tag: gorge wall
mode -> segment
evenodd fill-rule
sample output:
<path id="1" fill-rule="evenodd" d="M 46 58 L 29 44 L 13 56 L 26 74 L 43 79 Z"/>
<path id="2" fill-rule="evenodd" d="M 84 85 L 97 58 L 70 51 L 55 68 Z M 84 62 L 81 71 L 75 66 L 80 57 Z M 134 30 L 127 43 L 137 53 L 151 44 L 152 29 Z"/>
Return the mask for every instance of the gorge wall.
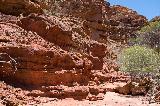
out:
<path id="1" fill-rule="evenodd" d="M 64 0 L 59 6 L 60 10 L 58 11 L 60 15 L 48 15 L 44 14 L 43 9 L 43 3 L 36 1 L 25 0 L 21 1 L 17 0 L 0 0 L 0 70 L 0 79 L 18 85 L 22 85 L 26 87 L 34 87 L 38 88 L 42 86 L 55 86 L 60 85 L 69 86 L 74 86 L 75 83 L 81 86 L 87 86 L 91 83 L 97 85 L 103 82 L 110 81 L 111 79 L 116 81 L 120 79 L 123 80 L 124 76 L 119 76 L 113 77 L 118 70 L 118 67 L 116 63 L 117 52 L 116 51 L 127 42 L 128 39 L 133 32 L 141 28 L 147 21 L 145 17 L 138 14 L 134 11 L 125 7 L 119 6 L 110 6 L 109 3 L 102 0 Z M 88 93 L 84 93 L 85 97 Z M 53 90 L 58 88 L 52 88 Z M 25 16 L 19 15 L 21 14 Z"/>

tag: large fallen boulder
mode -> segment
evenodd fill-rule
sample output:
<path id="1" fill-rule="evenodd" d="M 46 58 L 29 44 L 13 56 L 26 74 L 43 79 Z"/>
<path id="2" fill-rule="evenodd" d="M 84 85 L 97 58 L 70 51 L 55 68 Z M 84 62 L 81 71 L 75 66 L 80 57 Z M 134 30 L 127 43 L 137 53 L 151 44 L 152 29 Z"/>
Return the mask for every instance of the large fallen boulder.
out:
<path id="1" fill-rule="evenodd" d="M 122 87 L 118 87 L 114 90 L 117 92 L 122 94 L 129 95 L 129 94 L 132 95 L 136 96 L 137 95 L 146 95 L 149 89 L 151 83 L 150 80 L 146 79 L 141 79 L 139 80 L 135 81 L 137 82 L 129 82 L 125 85 Z"/>

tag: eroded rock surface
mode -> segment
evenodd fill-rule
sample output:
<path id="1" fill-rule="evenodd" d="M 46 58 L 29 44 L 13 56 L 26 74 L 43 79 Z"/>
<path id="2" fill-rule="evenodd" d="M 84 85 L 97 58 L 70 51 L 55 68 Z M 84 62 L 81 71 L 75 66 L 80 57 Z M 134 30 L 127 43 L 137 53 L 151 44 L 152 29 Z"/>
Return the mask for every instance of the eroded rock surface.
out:
<path id="1" fill-rule="evenodd" d="M 70 0 L 64 0 L 60 5 L 61 8 L 60 8 L 59 12 L 68 16 L 69 15 L 80 18 L 84 19 L 84 27 L 85 33 L 87 33 L 91 38 L 100 42 L 106 42 L 107 38 L 111 38 L 110 39 L 122 42 L 127 42 L 127 40 L 131 33 L 140 28 L 147 22 L 145 17 L 137 14 L 138 13 L 134 11 L 125 7 L 119 6 L 120 5 L 114 6 L 110 6 L 107 1 L 106 3 L 104 0 L 95 0 L 97 1 L 89 0 L 74 0 L 76 1 Z"/>
<path id="2" fill-rule="evenodd" d="M 130 94 L 135 96 L 136 95 L 146 95 L 149 89 L 151 83 L 150 80 L 146 79 L 139 79 L 138 81 L 134 82 L 129 82 L 125 85 L 122 87 L 117 87 L 115 90 L 120 93 L 123 94 L 127 95 Z"/>
<path id="3" fill-rule="evenodd" d="M 0 0 L 0 11 L 6 14 L 16 15 L 16 16 L 21 14 L 24 13 L 22 14 L 37 13 L 43 13 L 43 11 L 41 7 L 42 6 L 37 3 L 39 2 L 34 2 L 34 0 L 30 1 L 32 0 Z"/>
<path id="4" fill-rule="evenodd" d="M 41 6 L 36 2 L 28 0 L 6 0 L 4 1 L 0 0 L 0 17 L 2 17 L 0 20 L 0 69 L 1 67 L 0 75 L 0 79 L 10 83 L 28 88 L 40 88 L 44 86 L 44 90 L 36 91 L 31 93 L 29 95 L 59 97 L 67 97 L 80 98 L 76 95 L 81 95 L 80 99 L 88 97 L 89 100 L 98 100 L 98 98 L 102 99 L 103 97 L 102 93 L 106 92 L 93 87 L 105 82 L 122 81 L 127 81 L 127 78 L 118 72 L 118 67 L 116 61 L 118 51 L 121 46 L 120 44 L 126 42 L 130 34 L 141 27 L 147 22 L 146 18 L 127 8 L 119 6 L 109 6 L 102 0 L 93 1 L 91 0 L 74 0 L 76 1 L 66 0 L 61 4 L 62 10 L 60 12 L 61 16 L 51 16 L 43 14 Z M 18 17 L 12 15 L 18 15 L 22 13 L 30 15 Z M 49 92 L 45 90 L 48 86 L 54 86 Z M 60 89 L 55 87 L 63 85 Z M 14 8 L 20 10 L 15 12 Z M 9 13 L 10 15 L 4 15 Z"/>

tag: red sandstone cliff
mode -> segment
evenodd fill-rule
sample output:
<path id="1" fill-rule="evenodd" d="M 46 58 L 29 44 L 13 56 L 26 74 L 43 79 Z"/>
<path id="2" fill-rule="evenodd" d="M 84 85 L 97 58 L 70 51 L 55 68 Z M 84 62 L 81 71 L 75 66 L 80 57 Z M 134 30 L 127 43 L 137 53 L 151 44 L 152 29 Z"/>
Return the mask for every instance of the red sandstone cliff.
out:
<path id="1" fill-rule="evenodd" d="M 118 71 L 118 67 L 116 63 L 116 52 L 123 43 L 125 44 L 132 33 L 142 27 L 147 21 L 145 17 L 137 14 L 136 12 L 125 7 L 117 6 L 109 6 L 102 0 L 74 0 L 76 1 L 66 0 L 60 4 L 61 10 L 58 12 L 62 15 L 56 16 L 51 16 L 43 14 L 42 8 L 39 3 L 28 0 L 21 1 L 17 0 L 8 0 L 4 1 L 0 0 L 0 65 L 1 69 L 0 74 L 0 79 L 12 83 L 25 86 L 29 88 L 34 87 L 39 88 L 45 93 L 48 86 L 54 86 L 61 85 L 73 87 L 76 82 L 80 86 L 87 86 L 84 88 L 75 88 L 69 96 L 67 91 L 65 91 L 65 88 L 48 88 L 52 91 L 56 89 L 60 95 L 56 95 L 55 92 L 49 92 L 48 96 L 46 93 L 41 96 L 62 97 L 75 97 L 78 93 L 82 96 L 86 97 L 88 93 L 97 90 L 86 87 L 92 82 L 94 85 L 98 85 L 103 82 L 114 80 L 119 80 L 123 76 L 115 76 L 115 71 Z M 22 12 L 25 16 L 18 17 Z M 13 7 L 19 10 L 20 11 L 14 11 Z M 41 89 L 41 86 L 45 86 L 46 88 Z M 96 95 L 101 91 L 97 91 Z M 35 96 L 35 93 L 31 94 Z"/>

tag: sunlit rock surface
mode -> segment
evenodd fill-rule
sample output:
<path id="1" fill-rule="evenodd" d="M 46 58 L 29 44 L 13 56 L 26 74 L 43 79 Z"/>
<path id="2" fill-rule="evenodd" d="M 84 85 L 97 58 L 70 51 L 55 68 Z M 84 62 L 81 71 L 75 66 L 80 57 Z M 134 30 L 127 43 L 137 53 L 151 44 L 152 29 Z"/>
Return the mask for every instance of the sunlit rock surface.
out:
<path id="1" fill-rule="evenodd" d="M 117 6 L 111 6 L 102 0 L 92 1 L 94 0 L 64 0 L 61 5 L 60 16 L 52 16 L 43 14 L 42 8 L 36 2 L 32 2 L 28 0 L 21 1 L 17 0 L 7 0 L 3 1 L 1 0 L 0 3 L 0 23 L 0 65 L 1 69 L 0 74 L 0 79 L 18 86 L 22 86 L 29 89 L 34 88 L 39 89 L 38 94 L 35 90 L 27 95 L 38 96 L 56 97 L 59 98 L 63 97 L 65 98 L 70 97 L 79 99 L 88 98 L 90 100 L 98 100 L 97 98 L 103 99 L 103 93 L 107 92 L 105 89 L 101 89 L 97 86 L 105 82 L 122 81 L 127 81 L 127 77 L 120 73 L 116 61 L 118 51 L 128 40 L 130 34 L 142 27 L 147 21 L 145 17 L 137 14 L 136 12 L 125 7 Z M 17 17 L 15 17 L 21 13 L 30 15 Z M 12 8 L 19 9 L 16 11 Z M 92 92 L 98 92 L 95 94 Z M 95 86 L 95 88 L 91 87 Z"/>

